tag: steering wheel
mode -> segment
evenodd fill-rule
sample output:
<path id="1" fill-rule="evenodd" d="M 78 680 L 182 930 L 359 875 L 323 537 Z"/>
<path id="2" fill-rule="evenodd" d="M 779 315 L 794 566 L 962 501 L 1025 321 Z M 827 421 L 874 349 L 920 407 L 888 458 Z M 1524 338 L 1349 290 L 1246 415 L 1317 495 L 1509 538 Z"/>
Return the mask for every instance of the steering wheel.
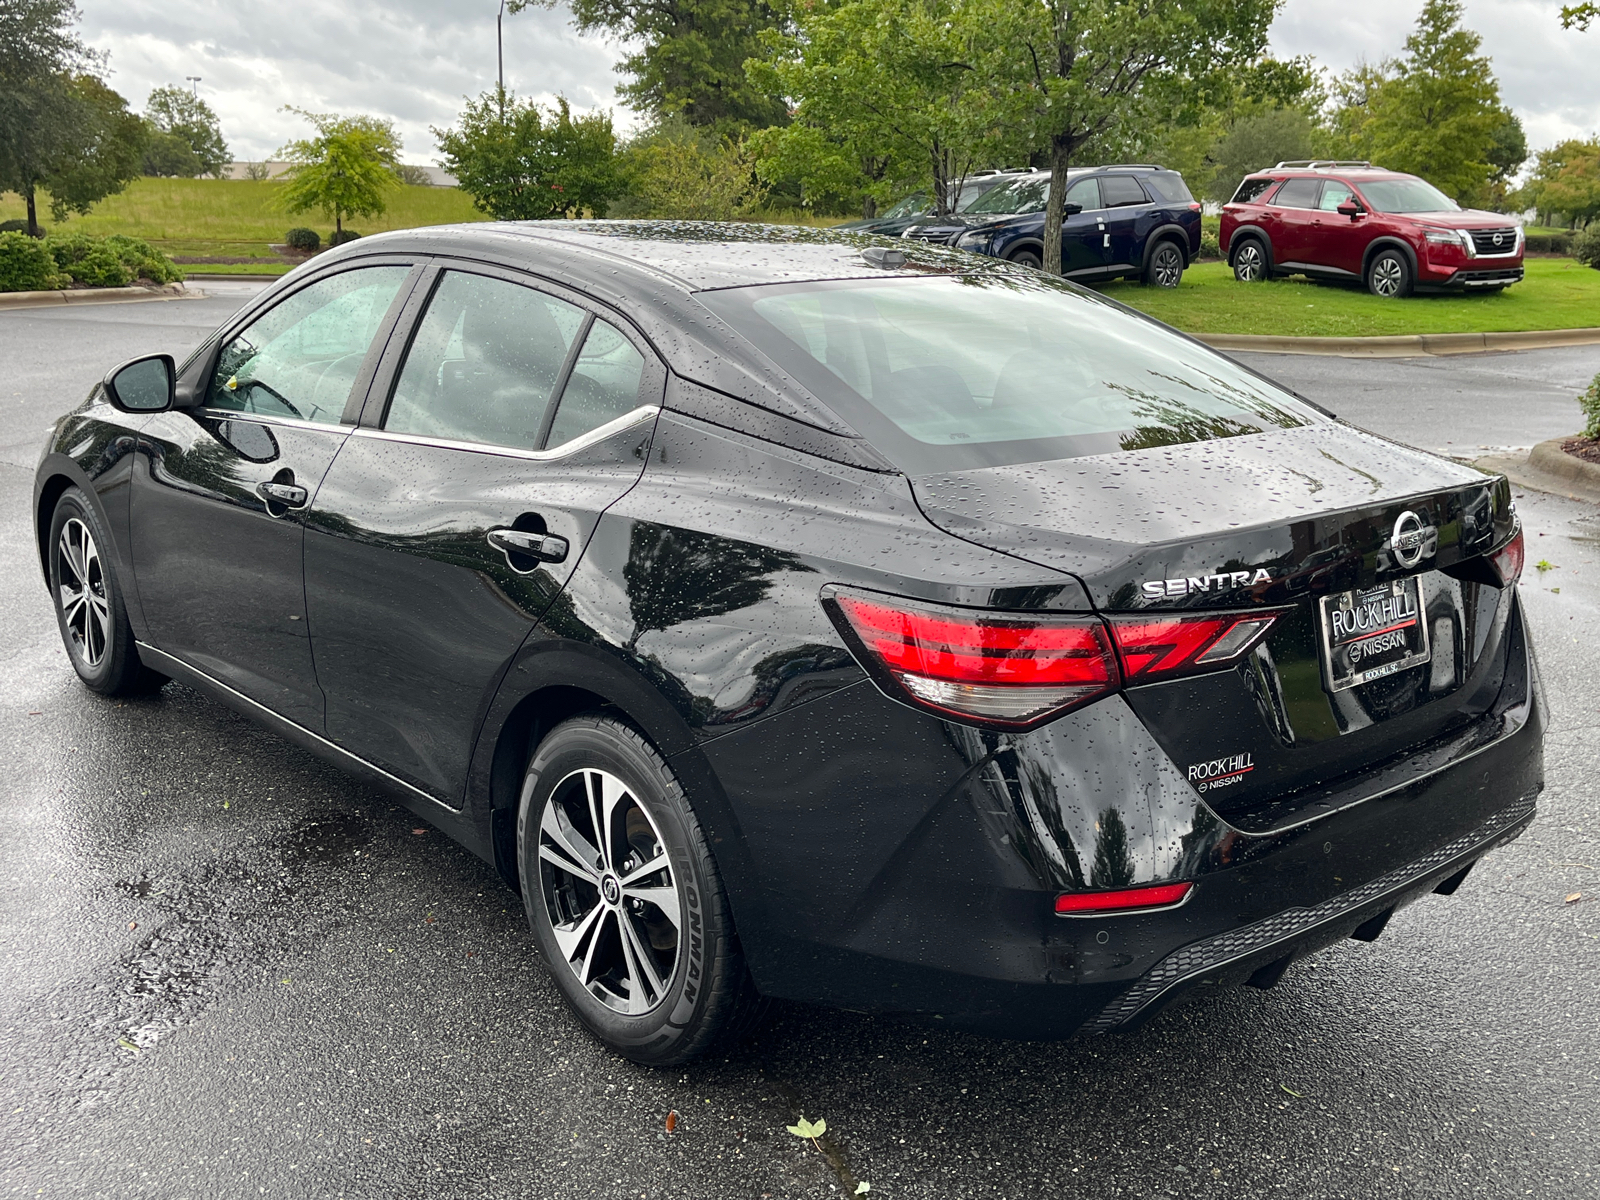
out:
<path id="1" fill-rule="evenodd" d="M 258 389 L 265 392 L 275 401 L 286 409 L 296 418 L 305 419 L 303 413 L 289 400 L 270 386 L 258 380 L 251 380 L 246 386 L 252 389 Z M 255 397 L 251 396 L 252 405 Z"/>

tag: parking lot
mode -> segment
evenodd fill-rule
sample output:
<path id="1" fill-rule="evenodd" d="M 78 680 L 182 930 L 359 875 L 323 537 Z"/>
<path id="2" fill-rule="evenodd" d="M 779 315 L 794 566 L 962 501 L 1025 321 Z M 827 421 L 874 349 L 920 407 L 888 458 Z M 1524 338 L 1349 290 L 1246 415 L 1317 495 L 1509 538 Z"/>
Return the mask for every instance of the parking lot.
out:
<path id="1" fill-rule="evenodd" d="M 543 976 L 518 903 L 489 868 L 386 798 L 176 684 L 153 700 L 105 701 L 80 687 L 63 651 L 39 572 L 29 513 L 33 465 L 48 424 L 120 358 L 161 349 L 181 355 L 239 304 L 253 284 L 217 284 L 208 299 L 0 312 L 0 602 L 10 621 L 0 652 L 0 950 L 1 1196 L 278 1197 L 818 1198 L 849 1194 L 864 1180 L 876 1198 L 1600 1196 L 1600 787 L 1600 647 L 1600 512 L 1533 491 L 1519 495 L 1530 551 L 1523 588 L 1548 693 L 1547 788 L 1530 832 L 1482 864 L 1454 897 L 1431 897 L 1397 915 L 1377 943 L 1348 942 L 1292 967 L 1277 989 L 1202 995 L 1132 1035 L 1064 1045 L 1000 1042 L 864 1015 L 782 1005 L 758 1040 L 730 1056 L 663 1073 L 621 1063 L 580 1032 Z M 1358 424 L 1429 449 L 1526 445 L 1578 427 L 1574 396 L 1600 366 L 1600 347 L 1447 359 L 1361 360 L 1249 355 L 1248 361 Z M 784 1131 L 800 1114 L 829 1123 L 821 1147 Z"/>

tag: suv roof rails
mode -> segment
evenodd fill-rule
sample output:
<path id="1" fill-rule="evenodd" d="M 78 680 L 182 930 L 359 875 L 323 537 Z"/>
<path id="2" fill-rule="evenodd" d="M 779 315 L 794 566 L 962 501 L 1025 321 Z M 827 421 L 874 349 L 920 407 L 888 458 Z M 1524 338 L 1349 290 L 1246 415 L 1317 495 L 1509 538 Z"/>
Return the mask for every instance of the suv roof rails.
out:
<path id="1" fill-rule="evenodd" d="M 1378 169 L 1371 162 L 1363 160 L 1291 160 L 1277 163 L 1273 169 L 1295 168 L 1315 170 L 1334 169 Z"/>
<path id="2" fill-rule="evenodd" d="M 1108 169 L 1135 169 L 1164 170 L 1163 165 L 1151 163 L 1113 163 L 1085 169 L 1103 170 Z"/>

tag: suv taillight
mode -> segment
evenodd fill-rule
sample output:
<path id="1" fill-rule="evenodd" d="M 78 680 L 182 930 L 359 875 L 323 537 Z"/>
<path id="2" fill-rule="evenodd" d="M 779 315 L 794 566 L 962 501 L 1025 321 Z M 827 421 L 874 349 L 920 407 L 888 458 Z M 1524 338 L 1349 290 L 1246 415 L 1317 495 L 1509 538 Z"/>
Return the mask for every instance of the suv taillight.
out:
<path id="1" fill-rule="evenodd" d="M 1502 548 L 1491 555 L 1490 560 L 1503 587 L 1509 587 L 1517 581 L 1523 569 L 1525 558 L 1525 547 L 1523 530 L 1519 527 L 1516 533 Z"/>
<path id="2" fill-rule="evenodd" d="M 977 724 L 1004 729 L 1027 729 L 1129 685 L 1227 668 L 1258 644 L 1278 616 L 1271 612 L 1115 617 L 1000 612 L 941 605 L 829 585 L 823 592 L 823 604 L 862 665 L 887 692 L 920 707 Z"/>

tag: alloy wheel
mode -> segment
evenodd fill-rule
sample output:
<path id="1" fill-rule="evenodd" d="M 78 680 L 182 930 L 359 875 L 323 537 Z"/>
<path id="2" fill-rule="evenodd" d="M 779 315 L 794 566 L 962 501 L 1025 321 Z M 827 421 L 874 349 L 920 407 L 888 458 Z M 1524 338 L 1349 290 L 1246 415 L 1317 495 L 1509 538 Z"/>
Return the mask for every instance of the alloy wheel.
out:
<path id="1" fill-rule="evenodd" d="M 99 666 L 107 650 L 110 632 L 110 611 L 105 578 L 97 546 L 86 524 L 74 516 L 62 526 L 58 548 L 58 600 L 72 650 L 91 669 Z"/>
<path id="2" fill-rule="evenodd" d="M 1156 248 L 1152 266 L 1152 279 L 1159 287 L 1170 288 L 1178 286 L 1183 271 L 1182 257 L 1178 250 L 1169 241 Z"/>
<path id="3" fill-rule="evenodd" d="M 1242 245 L 1236 252 L 1234 263 L 1236 278 L 1244 282 L 1254 282 L 1261 278 L 1264 266 L 1264 257 L 1259 244 L 1252 240 Z"/>
<path id="4" fill-rule="evenodd" d="M 543 898 L 559 953 L 584 990 L 608 1008 L 628 1016 L 640 1016 L 661 1005 L 678 964 L 682 905 L 664 841 L 655 822 L 620 778 L 604 770 L 586 769 L 569 774 L 553 790 L 540 817 L 538 850 Z"/>
<path id="5" fill-rule="evenodd" d="M 1385 255 L 1372 266 L 1372 289 L 1375 294 L 1387 298 L 1396 297 L 1400 292 L 1404 279 L 1404 267 L 1396 257 Z"/>

